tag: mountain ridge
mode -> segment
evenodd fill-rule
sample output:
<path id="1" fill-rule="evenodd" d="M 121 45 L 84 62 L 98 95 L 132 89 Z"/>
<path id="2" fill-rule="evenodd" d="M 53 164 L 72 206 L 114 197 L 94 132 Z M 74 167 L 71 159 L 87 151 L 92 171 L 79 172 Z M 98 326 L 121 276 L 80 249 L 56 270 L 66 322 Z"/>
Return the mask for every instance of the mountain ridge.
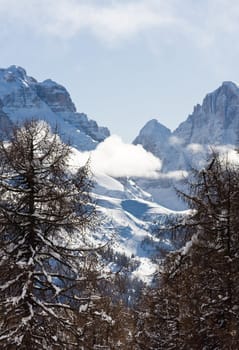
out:
<path id="1" fill-rule="evenodd" d="M 239 139 L 239 88 L 234 82 L 223 82 L 217 89 L 206 95 L 201 104 L 197 104 L 194 108 L 192 114 L 173 131 L 171 131 L 165 127 L 156 119 L 147 122 L 133 142 L 135 144 L 141 144 L 146 150 L 151 152 L 162 160 L 162 168 L 161 170 L 165 177 L 150 181 L 146 179 L 137 179 L 136 182 L 139 186 L 152 195 L 153 200 L 163 205 L 175 210 L 185 209 L 183 204 L 171 190 L 175 187 L 184 190 L 184 187 L 179 179 L 170 175 L 177 174 L 181 171 L 190 171 L 191 168 L 198 168 L 203 167 L 212 150 L 216 150 L 223 146 L 229 150 L 235 147 Z M 152 131 L 152 125 L 156 126 Z M 164 133 L 162 138 L 162 131 Z"/>
<path id="2" fill-rule="evenodd" d="M 96 183 L 93 194 L 97 202 L 97 208 L 102 217 L 106 241 L 112 238 L 112 231 L 114 238 L 113 249 L 121 254 L 125 254 L 129 257 L 134 256 L 137 267 L 132 271 L 132 275 L 140 277 L 146 281 L 151 278 L 145 276 L 154 273 L 155 267 L 150 260 L 151 255 L 155 254 L 160 247 L 166 250 L 174 249 L 174 243 L 167 237 L 158 237 L 154 234 L 153 229 L 155 223 L 162 223 L 169 217 L 183 214 L 186 207 L 178 200 L 173 187 L 181 186 L 180 180 L 193 163 L 199 166 L 203 166 L 203 158 L 208 152 L 208 142 L 220 145 L 230 141 L 235 144 L 237 138 L 239 118 L 239 88 L 233 82 L 224 82 L 219 88 L 205 97 L 202 104 L 196 105 L 191 115 L 173 132 L 163 125 L 156 119 L 148 121 L 134 141 L 135 145 L 140 144 L 147 150 L 162 160 L 163 165 L 158 178 L 151 179 L 143 178 L 115 178 L 102 173 L 95 173 L 94 178 Z M 58 124 L 60 137 L 65 141 L 71 140 L 73 148 L 73 167 L 79 167 L 81 163 L 82 152 L 95 150 L 98 145 L 111 135 L 108 128 L 99 126 L 96 121 L 89 119 L 85 113 L 78 113 L 67 89 L 49 78 L 40 83 L 32 77 L 28 76 L 25 69 L 17 66 L 11 66 L 6 69 L 0 69 L 0 131 L 11 122 L 18 122 L 28 118 L 42 119 L 49 123 L 54 129 Z M 99 242 L 104 239 L 100 233 L 96 238 Z"/>
<path id="3" fill-rule="evenodd" d="M 49 79 L 39 82 L 35 79 L 27 75 L 26 70 L 17 66 L 11 66 L 6 69 L 0 69 L 0 128 L 4 129 L 4 124 L 20 122 L 26 119 L 41 119 L 49 123 L 54 131 L 57 124 L 60 136 L 65 141 L 71 140 L 72 154 L 69 164 L 70 169 L 78 168 L 86 161 L 82 154 L 86 151 L 88 157 L 89 151 L 95 150 L 97 146 L 110 135 L 109 129 L 103 127 L 99 127 L 95 120 L 90 120 L 85 113 L 78 113 L 68 91 L 61 85 Z M 138 277 L 146 281 L 150 280 L 155 270 L 155 265 L 151 262 L 150 255 L 155 254 L 158 241 L 151 232 L 151 227 L 155 221 L 163 220 L 170 215 L 174 215 L 174 211 L 165 208 L 158 204 L 153 202 L 151 195 L 142 190 L 133 179 L 121 178 L 114 178 L 103 173 L 93 173 L 95 184 L 91 194 L 96 200 L 98 213 L 101 217 L 104 234 L 99 228 L 99 232 L 92 233 L 92 241 L 100 243 L 110 241 L 114 237 L 111 248 L 119 255 L 125 255 L 132 260 L 133 267 L 131 273 L 132 277 Z M 165 239 L 161 242 L 166 250 L 172 249 L 172 245 Z"/>
<path id="4" fill-rule="evenodd" d="M 110 135 L 108 128 L 99 126 L 94 120 L 89 119 L 85 113 L 78 113 L 74 104 L 66 88 L 50 79 L 39 82 L 35 79 L 27 75 L 26 70 L 21 67 L 13 65 L 5 69 L 0 69 L 0 117 L 8 117 L 11 121 L 16 122 L 25 118 L 37 118 L 46 120 L 53 128 L 57 125 L 62 138 L 65 142 L 70 139 L 73 145 L 83 150 L 92 150 L 96 148 L 97 144 Z"/>
<path id="5" fill-rule="evenodd" d="M 171 154 L 175 154 L 177 158 L 182 158 L 182 152 L 184 148 L 184 153 L 183 157 L 188 157 L 188 146 L 194 144 L 199 144 L 203 146 L 210 145 L 235 145 L 239 138 L 239 87 L 234 83 L 229 81 L 225 81 L 214 91 L 206 95 L 201 104 L 197 104 L 194 108 L 192 114 L 184 121 L 173 131 L 165 127 L 157 119 L 153 119 L 147 122 L 133 142 L 133 144 L 141 144 L 147 150 L 151 152 L 156 156 L 162 157 L 165 162 L 165 153 Z M 187 166 L 182 164 L 182 159 L 181 164 L 174 166 L 175 170 Z M 172 170 L 173 166 L 164 166 L 164 171 Z M 155 126 L 153 131 L 151 127 L 151 121 Z M 166 131 L 162 138 L 162 130 Z M 156 131 L 160 128 L 160 132 Z M 175 160 L 175 156 L 171 158 Z"/>

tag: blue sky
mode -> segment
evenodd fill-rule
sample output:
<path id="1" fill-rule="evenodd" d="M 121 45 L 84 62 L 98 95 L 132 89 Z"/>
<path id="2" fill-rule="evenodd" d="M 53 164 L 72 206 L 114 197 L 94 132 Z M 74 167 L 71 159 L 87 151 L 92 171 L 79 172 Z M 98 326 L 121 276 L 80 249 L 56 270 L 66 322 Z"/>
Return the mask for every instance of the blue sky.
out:
<path id="1" fill-rule="evenodd" d="M 86 113 L 100 124 L 110 127 L 111 133 L 120 135 L 125 141 L 132 141 L 146 122 L 154 117 L 173 130 L 192 112 L 194 104 L 201 103 L 206 93 L 215 89 L 225 80 L 239 81 L 239 0 L 57 0 L 0 0 L 0 67 L 7 67 L 14 64 L 24 67 L 28 73 L 40 81 L 50 78 L 64 85 L 68 90 L 79 111 Z"/>

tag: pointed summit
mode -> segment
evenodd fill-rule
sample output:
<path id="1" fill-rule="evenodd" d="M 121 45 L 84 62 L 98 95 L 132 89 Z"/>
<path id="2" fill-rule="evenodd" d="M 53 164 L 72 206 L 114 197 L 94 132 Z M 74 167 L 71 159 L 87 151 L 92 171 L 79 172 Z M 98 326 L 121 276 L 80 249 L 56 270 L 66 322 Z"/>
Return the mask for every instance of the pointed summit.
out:
<path id="1" fill-rule="evenodd" d="M 156 156 L 159 157 L 165 164 L 165 155 L 169 155 L 169 145 L 170 141 L 169 141 L 172 134 L 171 133 L 170 129 L 169 129 L 163 125 L 156 119 L 153 119 L 146 123 L 146 124 L 141 130 L 139 134 L 133 142 L 134 145 L 140 144 L 148 151 L 152 153 Z"/>
<path id="2" fill-rule="evenodd" d="M 222 84 L 221 88 L 227 88 L 232 90 L 234 89 L 238 90 L 238 86 L 235 82 L 229 81 L 224 81 Z"/>
<path id="3" fill-rule="evenodd" d="M 48 122 L 54 129 L 57 124 L 59 132 L 64 141 L 71 141 L 74 146 L 81 150 L 91 150 L 95 148 L 99 142 L 103 141 L 110 134 L 108 129 L 103 127 L 99 127 L 97 123 L 93 120 L 88 119 L 87 115 L 82 113 L 78 113 L 69 93 L 65 87 L 50 79 L 40 82 L 33 78 L 28 76 L 25 69 L 15 65 L 13 65 L 5 69 L 0 69 L 0 126 L 8 121 L 19 122 L 27 118 L 31 119 L 33 118 L 42 119 Z"/>
<path id="4" fill-rule="evenodd" d="M 185 144 L 195 143 L 216 145 L 221 144 L 236 144 L 239 133 L 239 88 L 234 82 L 226 81 L 216 90 L 206 95 L 203 101 L 202 105 L 197 105 L 192 113 L 185 122 L 181 123 L 174 133 L 174 135 L 183 139 Z"/>
<path id="5" fill-rule="evenodd" d="M 162 124 L 156 119 L 151 119 L 153 120 L 148 121 L 142 129 L 141 129 L 139 134 L 133 142 L 133 144 L 142 144 L 145 148 L 145 142 L 148 142 L 149 138 L 152 142 L 158 142 L 159 140 L 164 141 L 168 140 L 169 136 L 170 138 L 171 133 L 170 129 L 169 129 Z"/>
<path id="6" fill-rule="evenodd" d="M 12 65 L 7 68 L 8 69 L 3 69 L 3 71 L 8 71 L 6 72 L 10 73 L 16 77 L 19 77 L 23 79 L 27 77 L 27 74 L 25 69 L 19 66 L 15 65 Z"/>

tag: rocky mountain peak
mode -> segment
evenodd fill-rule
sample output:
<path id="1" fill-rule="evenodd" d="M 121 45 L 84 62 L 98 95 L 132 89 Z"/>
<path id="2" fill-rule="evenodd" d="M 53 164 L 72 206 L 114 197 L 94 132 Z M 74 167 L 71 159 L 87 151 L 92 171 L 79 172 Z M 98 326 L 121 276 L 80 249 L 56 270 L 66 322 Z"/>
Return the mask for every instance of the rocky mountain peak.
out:
<path id="1" fill-rule="evenodd" d="M 166 158 L 169 156 L 169 148 L 170 138 L 172 134 L 170 130 L 159 122 L 157 119 L 153 119 L 146 123 L 146 124 L 141 130 L 139 134 L 133 142 L 134 145 L 140 144 L 148 151 L 152 153 L 158 157 L 163 161 L 164 166 L 167 162 Z"/>
<path id="2" fill-rule="evenodd" d="M 144 148 L 163 160 L 163 170 L 168 171 L 186 168 L 193 164 L 199 155 L 199 151 L 210 145 L 232 145 L 237 144 L 239 137 L 239 87 L 234 83 L 229 81 L 225 81 L 214 91 L 206 95 L 202 103 L 195 106 L 192 113 L 185 122 L 181 123 L 177 129 L 172 134 L 168 128 L 163 126 L 155 119 L 150 121 L 144 126 L 135 140 L 134 143 L 142 144 Z M 201 147 L 197 146 L 195 144 L 201 145 Z"/>
<path id="3" fill-rule="evenodd" d="M 25 79 L 27 78 L 27 74 L 25 69 L 19 66 L 13 65 L 10 66 L 6 69 L 1 69 L 2 72 L 7 73 L 10 75 L 11 75 L 15 78 Z"/>
<path id="4" fill-rule="evenodd" d="M 65 87 L 50 79 L 39 82 L 35 79 L 29 76 L 24 68 L 13 65 L 5 69 L 0 69 L 0 127 L 2 122 L 6 123 L 6 118 L 14 122 L 29 118 L 45 119 L 53 128 L 57 125 L 63 140 L 70 140 L 75 147 L 81 150 L 91 150 L 95 148 L 99 142 L 103 141 L 110 133 L 108 129 L 103 127 L 99 127 L 95 121 L 88 118 L 86 114 L 81 113 L 77 113 L 76 108 L 68 92 Z"/>
<path id="5" fill-rule="evenodd" d="M 39 97 L 51 108 L 53 112 L 76 112 L 76 108 L 74 104 L 71 99 L 70 95 L 66 89 L 61 85 L 57 83 L 50 79 L 48 79 L 40 83 L 36 84 L 36 90 Z"/>
<path id="6" fill-rule="evenodd" d="M 232 91 L 234 90 L 238 92 L 238 86 L 235 82 L 229 81 L 225 81 L 223 82 L 221 87 L 226 89 L 230 89 Z"/>
<path id="7" fill-rule="evenodd" d="M 229 81 L 227 81 L 222 83 L 222 84 L 219 88 L 212 92 L 206 95 L 205 99 L 203 101 L 202 108 L 206 111 L 204 112 L 209 113 L 216 114 L 218 110 L 220 110 L 223 106 L 237 104 L 239 99 L 239 90 L 238 86 L 234 83 Z"/>
<path id="8" fill-rule="evenodd" d="M 163 125 L 156 119 L 151 119 L 153 120 L 148 121 L 142 129 L 141 129 L 139 134 L 133 142 L 133 144 L 141 144 L 149 150 L 150 147 L 147 146 L 149 139 L 152 144 L 164 142 L 171 136 L 171 132 L 168 128 Z"/>
<path id="9" fill-rule="evenodd" d="M 205 96 L 202 105 L 197 105 L 193 112 L 185 122 L 181 123 L 179 127 L 175 130 L 175 135 L 183 140 L 185 144 L 195 143 L 216 145 L 219 144 L 235 144 L 238 138 L 239 126 L 239 89 L 235 83 L 231 82 L 223 82 L 219 88 Z"/>
<path id="10" fill-rule="evenodd" d="M 26 86 L 29 83 L 33 83 L 37 81 L 34 78 L 27 76 L 26 70 L 20 66 L 12 65 L 5 69 L 0 69 L 0 80 L 2 84 L 2 82 L 11 83 L 25 83 Z"/>
<path id="11" fill-rule="evenodd" d="M 155 136 L 159 136 L 159 135 L 165 138 L 169 137 L 171 133 L 170 129 L 169 129 L 162 124 L 156 119 L 151 119 L 153 120 L 148 121 L 145 125 L 141 130 L 140 132 L 141 136 L 146 135 Z"/>

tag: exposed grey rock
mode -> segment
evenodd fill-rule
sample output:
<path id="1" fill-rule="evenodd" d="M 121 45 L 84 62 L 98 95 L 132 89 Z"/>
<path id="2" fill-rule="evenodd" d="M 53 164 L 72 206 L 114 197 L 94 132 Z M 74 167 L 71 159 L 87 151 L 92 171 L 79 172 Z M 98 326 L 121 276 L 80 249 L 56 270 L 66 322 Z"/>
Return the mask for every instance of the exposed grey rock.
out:
<path id="1" fill-rule="evenodd" d="M 76 108 L 71 99 L 69 94 L 65 88 L 64 87 L 49 79 L 41 83 L 37 83 L 36 86 L 36 92 L 39 98 L 45 102 L 52 110 L 52 111 L 56 113 L 59 112 L 76 112 Z"/>
<path id="2" fill-rule="evenodd" d="M 156 180 L 140 179 L 136 180 L 139 186 L 150 193 L 155 201 L 172 209 L 176 209 L 183 208 L 182 202 L 178 201 L 172 190 L 173 187 L 182 188 L 182 184 L 172 171 L 188 170 L 192 167 L 202 167 L 207 159 L 209 154 L 214 147 L 222 145 L 236 145 L 239 141 L 239 87 L 235 84 L 231 82 L 224 82 L 220 87 L 213 92 L 208 94 L 204 99 L 202 105 L 199 104 L 195 106 L 192 114 L 173 132 L 172 132 L 154 119 L 150 121 L 144 126 L 135 140 L 133 144 L 140 144 L 147 150 L 151 152 L 162 160 L 163 164 L 162 169 L 163 176 Z"/>
<path id="3" fill-rule="evenodd" d="M 134 145 L 140 144 L 148 151 L 161 158 L 165 151 L 165 146 L 167 147 L 171 133 L 170 129 L 167 128 L 158 121 L 155 119 L 153 119 L 146 123 L 146 124 L 141 130 L 139 134 L 133 142 Z"/>
<path id="4" fill-rule="evenodd" d="M 91 150 L 95 148 L 99 142 L 102 141 L 111 134 L 108 129 L 104 127 L 99 127 L 95 121 L 88 118 L 86 114 L 78 113 L 68 91 L 61 85 L 49 79 L 42 82 L 37 82 L 37 80 L 28 76 L 26 72 L 23 68 L 16 66 L 11 66 L 6 69 L 0 69 L 0 97 L 1 101 L 0 112 L 0 117 L 6 125 L 6 117 L 13 122 L 21 121 L 27 118 L 32 118 L 45 119 L 54 129 L 57 125 L 60 134 L 65 141 L 70 140 L 73 146 L 81 150 Z M 4 127 L 3 126 L 0 119 L 0 128 Z"/>
<path id="5" fill-rule="evenodd" d="M 208 94 L 203 101 L 202 105 L 197 105 L 192 113 L 185 122 L 181 123 L 174 133 L 174 135 L 180 138 L 187 145 L 193 143 L 218 145 L 225 144 L 234 144 L 238 141 L 239 127 L 239 89 L 237 85 L 231 82 L 224 82 L 218 89 L 213 92 Z"/>
<path id="6" fill-rule="evenodd" d="M 198 163 L 207 146 L 226 145 L 234 145 L 238 143 L 239 137 L 239 87 L 232 82 L 224 82 L 220 87 L 213 92 L 208 94 L 204 99 L 202 105 L 199 104 L 194 107 L 193 113 L 189 116 L 185 122 L 181 123 L 177 129 L 172 133 L 155 119 L 148 122 L 142 129 L 134 142 L 136 144 L 141 144 L 146 150 L 150 151 L 156 156 L 160 158 L 163 162 L 163 172 L 181 169 L 187 169 L 191 166 Z M 202 145 L 202 151 L 198 150 L 197 152 L 193 151 L 193 144 Z"/>

